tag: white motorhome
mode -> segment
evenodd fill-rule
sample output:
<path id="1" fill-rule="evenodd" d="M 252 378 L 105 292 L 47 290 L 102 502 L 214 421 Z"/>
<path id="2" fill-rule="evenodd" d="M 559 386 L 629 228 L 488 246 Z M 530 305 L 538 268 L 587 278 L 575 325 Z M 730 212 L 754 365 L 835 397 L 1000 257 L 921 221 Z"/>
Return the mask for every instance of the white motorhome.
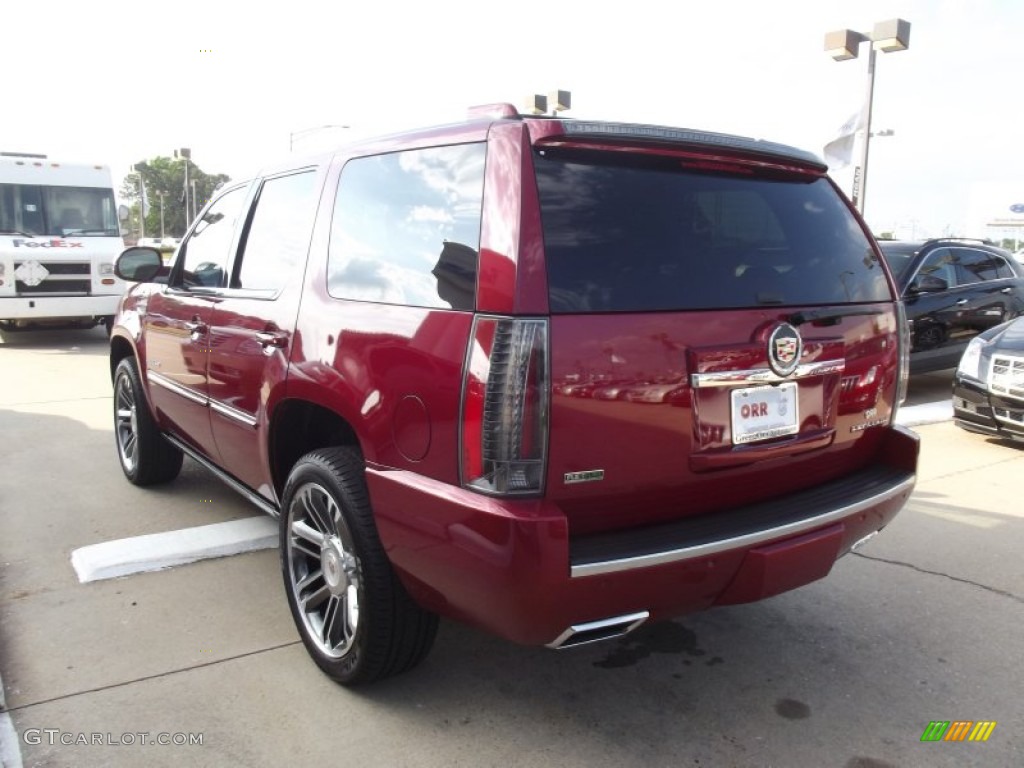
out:
<path id="1" fill-rule="evenodd" d="M 113 273 L 113 263 L 124 248 L 110 169 L 107 165 L 74 164 L 50 161 L 45 155 L 29 155 L 0 152 L 0 332 L 35 327 L 109 325 L 126 285 Z"/>

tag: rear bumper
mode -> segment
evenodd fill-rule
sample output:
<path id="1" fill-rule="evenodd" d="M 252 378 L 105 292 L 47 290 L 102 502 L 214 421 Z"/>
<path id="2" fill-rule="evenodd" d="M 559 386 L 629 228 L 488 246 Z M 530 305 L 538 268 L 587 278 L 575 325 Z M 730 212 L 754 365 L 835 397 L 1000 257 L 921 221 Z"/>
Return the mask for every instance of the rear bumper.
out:
<path id="1" fill-rule="evenodd" d="M 954 379 L 953 390 L 953 399 L 954 421 L 956 425 L 968 431 L 995 437 L 1024 441 L 1024 402 L 990 393 L 983 382 L 957 374 Z"/>
<path id="2" fill-rule="evenodd" d="M 897 427 L 888 429 L 878 463 L 851 476 L 782 499 L 661 526 L 571 539 L 567 520 L 556 505 L 544 500 L 510 501 L 486 497 L 403 471 L 368 470 L 367 479 L 382 541 L 409 591 L 427 608 L 483 628 L 509 640 L 534 645 L 552 644 L 572 626 L 647 613 L 655 620 L 719 605 L 759 600 L 825 577 L 836 559 L 889 522 L 909 498 L 915 481 L 918 441 L 913 433 Z"/>
<path id="3" fill-rule="evenodd" d="M 50 318 L 63 318 L 98 317 L 113 316 L 117 310 L 120 294 L 115 295 L 46 297 L 0 297 L 0 320 L 42 320 Z"/>

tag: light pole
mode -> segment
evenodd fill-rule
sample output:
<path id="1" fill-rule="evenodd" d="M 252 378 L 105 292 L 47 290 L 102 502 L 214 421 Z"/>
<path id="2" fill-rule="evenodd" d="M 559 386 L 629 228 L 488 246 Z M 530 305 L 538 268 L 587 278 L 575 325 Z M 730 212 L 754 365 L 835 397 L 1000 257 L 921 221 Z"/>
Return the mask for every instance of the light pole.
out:
<path id="1" fill-rule="evenodd" d="M 146 202 L 146 193 L 142 174 L 140 170 L 140 166 L 137 165 L 132 168 L 138 173 L 140 193 L 139 214 L 140 212 L 139 223 L 139 238 L 140 242 L 144 238 L 145 224 L 144 225 Z"/>
<path id="2" fill-rule="evenodd" d="M 345 130 L 350 129 L 350 125 L 329 124 L 302 129 L 289 133 L 289 153 L 293 152 L 294 139 L 302 137 L 322 130 L 333 129 Z"/>
<path id="3" fill-rule="evenodd" d="M 859 212 L 864 215 L 871 129 L 876 50 L 881 50 L 886 53 L 903 50 L 909 48 L 910 23 L 899 18 L 876 23 L 870 35 L 847 29 L 830 32 L 825 35 L 825 49 L 837 62 L 858 57 L 861 42 L 869 42 L 868 71 L 867 85 L 863 113 L 863 125 L 864 135 L 859 166 L 855 169 L 853 193 L 853 202 Z"/>
<path id="4" fill-rule="evenodd" d="M 190 148 L 182 148 L 179 150 L 174 150 L 174 158 L 182 157 L 184 164 L 184 181 L 183 198 L 185 214 L 185 229 L 186 232 L 191 221 L 189 207 L 189 184 L 188 171 L 191 154 Z"/>

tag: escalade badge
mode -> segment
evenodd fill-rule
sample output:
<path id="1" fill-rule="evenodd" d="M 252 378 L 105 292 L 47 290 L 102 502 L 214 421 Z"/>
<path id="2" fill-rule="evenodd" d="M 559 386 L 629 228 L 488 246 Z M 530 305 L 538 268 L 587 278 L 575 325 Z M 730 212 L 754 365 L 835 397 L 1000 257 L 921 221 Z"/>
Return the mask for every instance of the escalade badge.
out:
<path id="1" fill-rule="evenodd" d="M 788 376 L 796 369 L 802 354 L 802 340 L 799 333 L 795 327 L 787 323 L 782 323 L 773 330 L 768 341 L 768 358 L 771 369 L 779 376 Z"/>

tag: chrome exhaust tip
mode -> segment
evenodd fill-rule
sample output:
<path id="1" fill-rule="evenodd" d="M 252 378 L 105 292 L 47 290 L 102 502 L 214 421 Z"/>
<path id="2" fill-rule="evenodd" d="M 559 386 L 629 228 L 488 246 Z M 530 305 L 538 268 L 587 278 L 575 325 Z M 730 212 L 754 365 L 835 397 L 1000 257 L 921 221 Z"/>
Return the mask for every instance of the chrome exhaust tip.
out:
<path id="1" fill-rule="evenodd" d="M 650 615 L 648 611 L 634 613 L 570 626 L 553 641 L 545 646 L 554 649 L 562 649 L 610 639 L 622 636 L 634 630 L 646 621 Z"/>

